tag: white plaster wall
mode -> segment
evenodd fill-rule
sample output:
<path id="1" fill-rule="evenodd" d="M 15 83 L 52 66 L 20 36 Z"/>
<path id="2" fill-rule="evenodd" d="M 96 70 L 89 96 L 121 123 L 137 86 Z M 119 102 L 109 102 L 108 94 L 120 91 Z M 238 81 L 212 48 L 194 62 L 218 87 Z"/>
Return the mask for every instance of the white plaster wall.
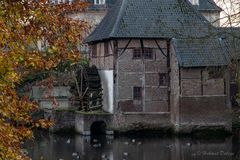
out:
<path id="1" fill-rule="evenodd" d="M 114 88 L 113 81 L 113 70 L 99 70 L 99 73 L 101 80 L 103 91 L 103 110 L 110 113 L 113 113 L 113 86 Z"/>

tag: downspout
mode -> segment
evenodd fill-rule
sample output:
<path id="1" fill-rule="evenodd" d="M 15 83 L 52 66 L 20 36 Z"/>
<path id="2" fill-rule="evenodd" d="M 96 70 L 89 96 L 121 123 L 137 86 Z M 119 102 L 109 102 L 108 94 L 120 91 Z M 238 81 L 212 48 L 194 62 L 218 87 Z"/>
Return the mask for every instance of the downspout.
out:
<path id="1" fill-rule="evenodd" d="M 142 62 L 142 104 L 143 112 L 147 111 L 146 110 L 145 106 L 146 104 L 145 99 L 146 101 L 146 90 L 145 85 L 146 87 L 145 79 L 146 81 L 145 73 L 146 67 L 145 69 L 145 64 L 144 57 L 145 59 L 144 54 L 144 44 L 143 39 L 140 39 L 141 48 L 142 50 L 141 54 Z"/>
<path id="2" fill-rule="evenodd" d="M 118 42 L 119 41 L 115 40 L 113 42 L 113 66 L 114 70 L 113 74 L 114 92 L 114 103 L 113 112 L 114 114 L 118 112 L 118 57 L 117 59 L 118 55 Z"/>
<path id="3" fill-rule="evenodd" d="M 167 61 L 168 75 L 168 112 L 170 112 L 170 106 L 171 108 L 170 104 L 171 105 L 170 99 L 171 101 L 171 78 L 170 73 L 171 73 L 170 58 L 170 42 L 168 39 L 167 44 Z"/>

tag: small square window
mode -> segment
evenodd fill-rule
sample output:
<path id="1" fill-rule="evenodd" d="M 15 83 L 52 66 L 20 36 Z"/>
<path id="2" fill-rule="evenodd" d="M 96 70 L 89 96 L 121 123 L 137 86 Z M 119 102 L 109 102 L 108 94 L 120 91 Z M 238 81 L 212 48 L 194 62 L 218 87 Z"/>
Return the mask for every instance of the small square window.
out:
<path id="1" fill-rule="evenodd" d="M 133 51 L 133 59 L 141 59 L 142 52 L 141 54 L 141 48 L 134 48 Z"/>
<path id="2" fill-rule="evenodd" d="M 95 43 L 94 46 L 93 44 L 91 48 L 92 50 L 92 58 L 96 58 L 97 56 L 97 45 Z"/>
<path id="3" fill-rule="evenodd" d="M 147 59 L 153 59 L 153 49 L 151 48 L 144 48 L 144 58 Z"/>
<path id="4" fill-rule="evenodd" d="M 168 86 L 168 74 L 166 73 L 159 73 L 159 85 L 162 86 Z"/>
<path id="5" fill-rule="evenodd" d="M 142 87 L 133 87 L 133 98 L 134 100 L 138 100 L 142 98 Z"/>
<path id="6" fill-rule="evenodd" d="M 104 56 L 108 56 L 109 54 L 109 44 L 110 43 L 106 42 L 104 44 Z"/>

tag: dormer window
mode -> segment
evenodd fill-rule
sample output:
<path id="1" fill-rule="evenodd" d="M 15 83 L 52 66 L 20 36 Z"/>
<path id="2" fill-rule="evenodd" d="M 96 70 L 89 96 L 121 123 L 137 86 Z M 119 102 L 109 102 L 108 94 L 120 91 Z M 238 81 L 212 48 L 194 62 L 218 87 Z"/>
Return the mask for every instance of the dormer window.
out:
<path id="1" fill-rule="evenodd" d="M 94 5 L 105 5 L 105 0 L 94 0 Z"/>
<path id="2" fill-rule="evenodd" d="M 199 0 L 189 0 L 192 4 L 193 5 L 199 5 Z"/>

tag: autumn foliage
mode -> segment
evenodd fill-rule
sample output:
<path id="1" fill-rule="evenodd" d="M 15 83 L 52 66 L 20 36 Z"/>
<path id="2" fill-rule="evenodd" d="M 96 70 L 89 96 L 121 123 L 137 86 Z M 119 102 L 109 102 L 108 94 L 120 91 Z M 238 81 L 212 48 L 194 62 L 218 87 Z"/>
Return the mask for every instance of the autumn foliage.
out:
<path id="1" fill-rule="evenodd" d="M 73 21 L 67 14 L 77 9 L 80 13 L 87 4 L 76 1 L 71 5 L 66 4 L 58 5 L 51 5 L 45 0 L 1 0 L 0 3 L 0 160 L 8 160 L 29 159 L 21 151 L 21 146 L 24 141 L 25 140 L 33 137 L 32 128 L 37 127 L 48 127 L 49 123 L 43 120 L 33 121 L 30 115 L 37 109 L 37 104 L 31 103 L 27 97 L 19 97 L 16 92 L 16 86 L 21 83 L 21 80 L 33 71 L 37 72 L 41 70 L 48 70 L 58 65 L 61 61 L 70 60 L 74 63 L 79 60 L 80 56 L 79 52 L 77 49 L 77 44 L 81 43 L 83 36 L 87 29 L 87 24 L 82 21 Z"/>

